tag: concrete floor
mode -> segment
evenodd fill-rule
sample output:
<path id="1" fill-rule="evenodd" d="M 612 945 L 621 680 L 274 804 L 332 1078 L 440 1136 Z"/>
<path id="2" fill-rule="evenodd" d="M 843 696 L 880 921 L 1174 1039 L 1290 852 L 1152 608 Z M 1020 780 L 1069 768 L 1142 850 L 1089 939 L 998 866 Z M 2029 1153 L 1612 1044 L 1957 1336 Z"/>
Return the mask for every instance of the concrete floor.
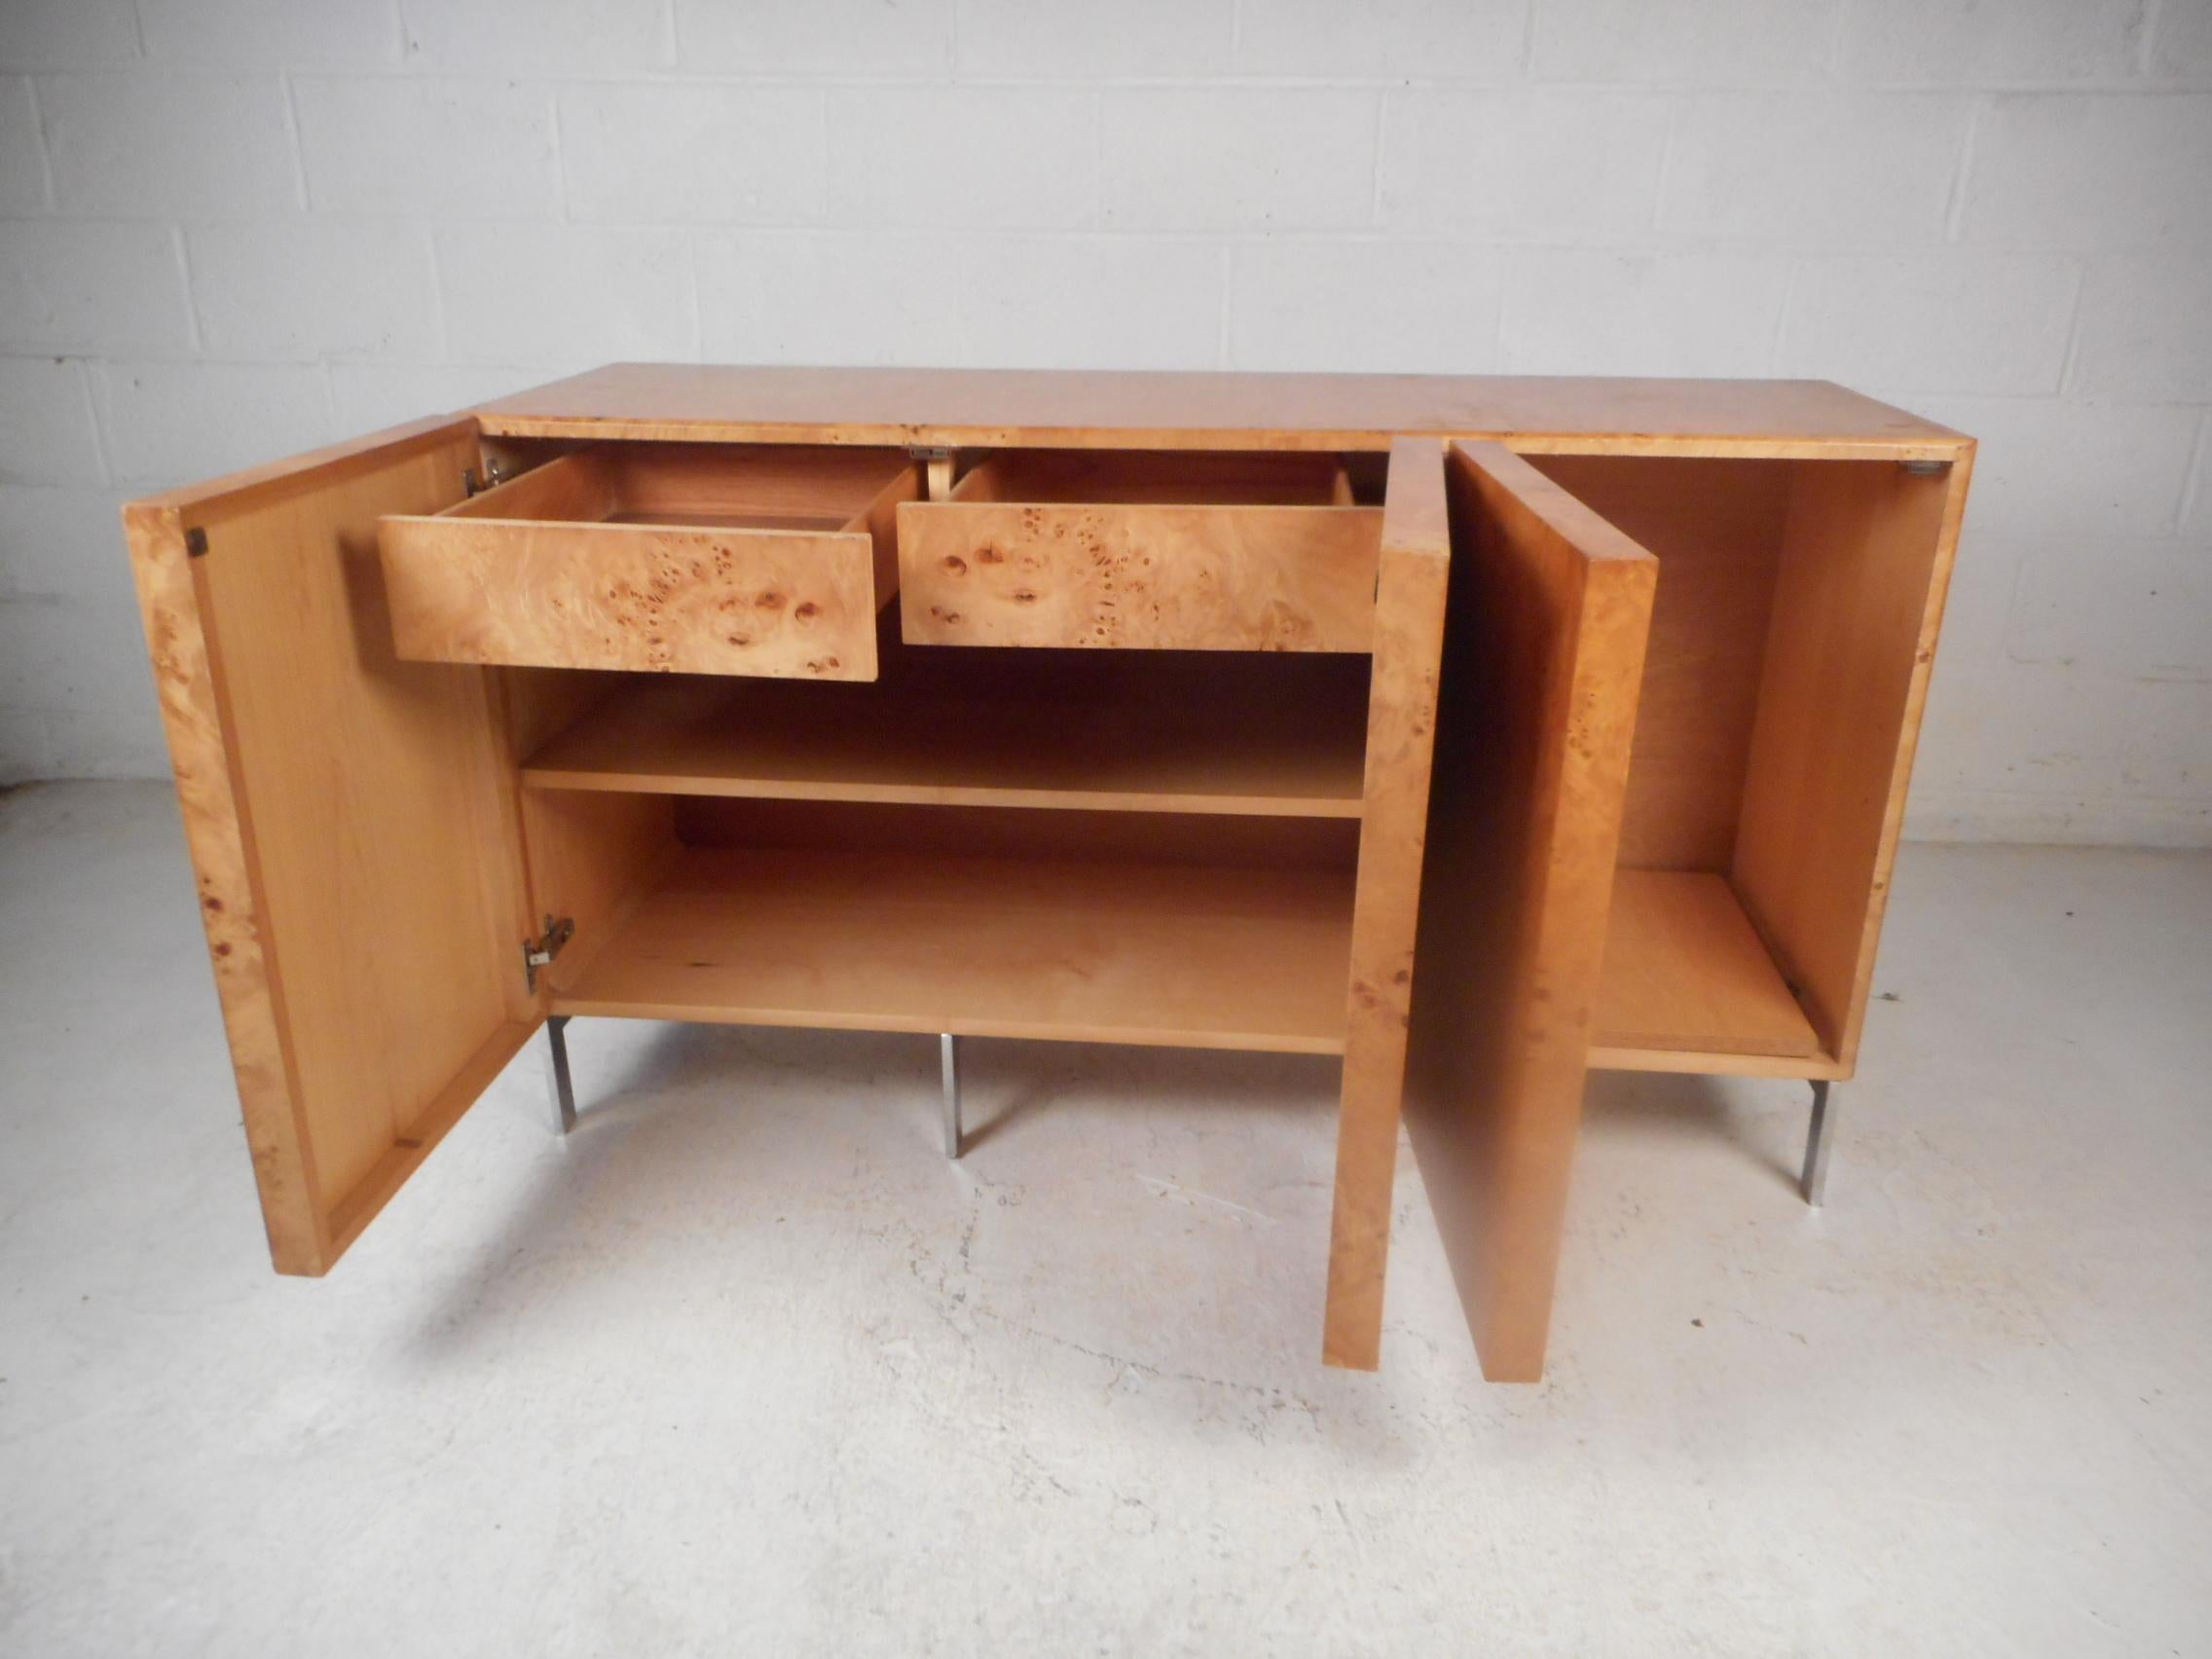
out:
<path id="1" fill-rule="evenodd" d="M 934 1042 L 580 1021 L 571 1028 L 585 1120 L 568 1144 L 553 1137 L 535 1052 L 510 1068 L 328 1280 L 270 1273 L 177 826 L 166 788 L 88 784 L 18 791 L 0 811 L 0 1650 L 10 1654 L 1332 1653 L 2195 1653 L 2212 1639 L 2212 857 L 1914 846 L 1902 862 L 1861 1078 L 1845 1091 L 1827 1210 L 1807 1212 L 1789 1187 L 1808 1102 L 1801 1085 L 1600 1079 L 1577 1173 L 1549 1382 L 1521 1389 L 1480 1383 L 1411 1161 L 1405 1161 L 1383 1372 L 1332 1374 L 1316 1362 L 1332 1147 L 1332 1062 L 982 1042 L 969 1045 L 972 1153 L 956 1167 L 939 1156 Z"/>

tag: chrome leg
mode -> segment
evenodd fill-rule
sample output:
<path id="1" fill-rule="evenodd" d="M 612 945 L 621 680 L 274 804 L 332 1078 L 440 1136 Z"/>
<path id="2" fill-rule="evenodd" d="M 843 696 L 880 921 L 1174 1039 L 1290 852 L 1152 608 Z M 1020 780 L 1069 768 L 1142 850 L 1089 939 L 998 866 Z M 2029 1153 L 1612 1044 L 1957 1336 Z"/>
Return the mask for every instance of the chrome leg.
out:
<path id="1" fill-rule="evenodd" d="M 1802 1195 L 1808 1205 L 1817 1208 L 1823 1205 L 1836 1091 L 1835 1086 L 1827 1080 L 1811 1081 L 1813 1103 L 1800 1185 Z"/>
<path id="2" fill-rule="evenodd" d="M 944 1153 L 948 1160 L 960 1159 L 962 1148 L 961 1099 L 958 1067 L 958 1038 L 951 1033 L 940 1034 L 940 1054 L 943 1099 Z"/>
<path id="3" fill-rule="evenodd" d="M 565 1135 L 575 1127 L 576 1114 L 565 1031 L 570 1016 L 549 1016 L 546 1021 L 547 1054 L 546 1072 L 549 1090 L 557 1116 L 560 1132 Z"/>

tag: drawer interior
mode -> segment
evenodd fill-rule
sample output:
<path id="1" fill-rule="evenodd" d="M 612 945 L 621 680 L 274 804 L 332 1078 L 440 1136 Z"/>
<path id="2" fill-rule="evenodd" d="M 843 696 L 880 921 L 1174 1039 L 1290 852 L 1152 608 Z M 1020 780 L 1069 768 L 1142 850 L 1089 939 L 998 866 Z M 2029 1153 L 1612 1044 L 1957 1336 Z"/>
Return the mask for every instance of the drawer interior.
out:
<path id="1" fill-rule="evenodd" d="M 890 482 L 912 465 L 902 452 L 866 449 L 694 444 L 608 443 L 571 452 L 448 508 L 441 518 L 800 532 L 865 531 L 869 508 Z"/>
<path id="2" fill-rule="evenodd" d="M 1025 450 L 1000 452 L 985 459 L 963 477 L 948 498 L 953 501 L 1103 505 L 1347 506 L 1354 504 L 1348 474 L 1337 457 L 1323 454 L 1230 454 Z"/>

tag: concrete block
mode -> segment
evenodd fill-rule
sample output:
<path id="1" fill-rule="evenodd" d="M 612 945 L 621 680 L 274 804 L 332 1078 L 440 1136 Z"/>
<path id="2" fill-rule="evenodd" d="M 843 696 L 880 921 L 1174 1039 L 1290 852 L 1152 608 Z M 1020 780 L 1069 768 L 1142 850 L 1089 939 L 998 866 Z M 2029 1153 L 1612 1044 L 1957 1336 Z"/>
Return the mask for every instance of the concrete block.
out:
<path id="1" fill-rule="evenodd" d="M 1850 248 L 1940 242 L 1972 104 L 1964 95 L 1772 92 L 1701 95 L 1685 107 L 1671 158 L 1659 216 L 1659 230 L 1676 237 Z"/>
<path id="2" fill-rule="evenodd" d="M 37 357 L 0 357 L 0 481 L 37 485 L 98 485 L 106 480 L 83 366 L 79 361 Z"/>
<path id="3" fill-rule="evenodd" d="M 2059 93 L 1995 97 L 1978 124 L 1964 191 L 1960 235 L 1968 241 L 2009 246 L 2093 251 L 2212 249 L 2212 92 L 2192 94 Z"/>
<path id="4" fill-rule="evenodd" d="M 1534 6 L 1530 73 L 1536 79 L 1623 85 L 1688 84 L 1746 86 L 1816 80 L 1824 76 L 1831 54 L 1838 10 L 1834 0 L 1543 0 Z"/>
<path id="5" fill-rule="evenodd" d="M 951 64 L 952 0 L 750 0 L 741 5 L 722 0 L 674 0 L 678 60 L 687 69 L 745 74 L 824 73 L 935 75 Z"/>
<path id="6" fill-rule="evenodd" d="M 2163 258 L 2120 257 L 2091 259 L 2085 279 L 2069 390 L 2085 397 L 2194 403 L 2212 402 L 2212 254 Z"/>
<path id="7" fill-rule="evenodd" d="M 1539 88 L 1512 92 L 1420 89 L 1389 92 L 1385 98 L 1379 199 L 1382 225 L 1393 230 L 1478 230 L 1516 240 L 1555 239 L 1631 241 L 1647 237 L 1655 209 L 1660 168 L 1673 114 L 1671 102 L 1645 93 Z"/>
<path id="8" fill-rule="evenodd" d="M 509 367 L 357 360 L 337 362 L 329 366 L 336 428 L 342 438 L 364 434 L 434 415 L 459 413 L 476 405 L 560 377 L 557 370 Z"/>
<path id="9" fill-rule="evenodd" d="M 1364 227 L 1373 222 L 1378 92 L 1324 88 L 1114 89 L 1103 93 L 1100 136 L 1102 219 L 1109 227 L 1207 230 L 1288 230 Z"/>
<path id="10" fill-rule="evenodd" d="M 960 366 L 1214 367 L 1219 361 L 1222 270 L 1220 249 L 1204 243 L 1090 236 L 1079 237 L 760 234 L 701 239 L 699 252 L 706 355 L 714 360 L 940 364 Z"/>
<path id="11" fill-rule="evenodd" d="M 2212 7 L 2199 0 L 2169 0 L 2158 8 L 2150 54 L 2150 68 L 2153 75 L 2190 80 L 2212 80 Z"/>
<path id="12" fill-rule="evenodd" d="M 0 8 L 0 69 L 69 69 L 129 61 L 139 57 L 137 23 L 130 0 L 11 0 Z"/>
<path id="13" fill-rule="evenodd" d="M 0 599 L 44 599 L 122 605 L 135 602 L 122 536 L 120 510 L 125 498 L 120 492 L 97 488 L 0 485 Z"/>
<path id="14" fill-rule="evenodd" d="M 962 74 L 1054 77 L 1085 81 L 1125 76 L 1194 79 L 1221 74 L 1230 67 L 1233 28 L 1233 0 L 1124 0 L 1117 5 L 1037 4 L 1037 0 L 957 0 L 957 71 Z M 1243 17 L 1247 39 L 1253 22 L 1249 5 Z"/>
<path id="15" fill-rule="evenodd" d="M 1525 49 L 1529 8 L 1519 0 L 1375 0 L 1362 6 L 1346 6 L 1326 0 L 1242 0 L 1238 11 L 1235 66 L 1241 72 L 1327 79 L 1366 78 L 1440 80 L 1496 85 L 1519 79 Z"/>
<path id="16" fill-rule="evenodd" d="M 454 73 L 574 73 L 593 76 L 668 66 L 673 60 L 673 31 L 669 0 L 399 0 L 404 18 L 405 54 L 410 62 Z"/>
<path id="17" fill-rule="evenodd" d="M 1797 264 L 1774 366 L 1776 374 L 1877 386 L 1895 393 L 1949 392 L 2019 395 L 2055 394 L 2063 372 L 2081 279 L 2079 262 L 2066 256 L 1981 255 L 1946 249 L 1899 254 L 1811 257 Z"/>
<path id="18" fill-rule="evenodd" d="M 0 212 L 41 212 L 49 205 L 43 139 L 31 85 L 25 76 L 0 76 Z"/>
<path id="19" fill-rule="evenodd" d="M 556 216 L 561 204 L 550 94 L 540 87 L 496 80 L 302 77 L 292 82 L 310 203 L 319 211 L 420 217 L 514 219 Z"/>
<path id="20" fill-rule="evenodd" d="M 325 373 L 313 365 L 201 363 L 103 364 L 92 370 L 102 439 L 117 483 L 140 492 L 177 486 L 320 447 L 334 439 Z"/>
<path id="21" fill-rule="evenodd" d="M 1506 255 L 1484 244 L 1400 240 L 1272 240 L 1236 245 L 1232 254 L 1229 366 L 1236 369 L 1412 373 L 1480 373 L 1493 369 Z"/>
<path id="22" fill-rule="evenodd" d="M 2125 680 L 2212 681 L 2212 543 L 2106 541 L 2087 559 L 2079 544 L 2043 547 L 2023 564 L 2012 618 L 2010 647 L 2014 660 L 2075 666 Z"/>
<path id="23" fill-rule="evenodd" d="M 233 69 L 250 66 L 293 67 L 313 64 L 380 65 L 398 61 L 400 37 L 395 0 L 137 0 L 144 47 L 149 58 L 215 64 Z"/>
<path id="24" fill-rule="evenodd" d="M 38 219 L 10 223 L 0 235 L 0 350 L 129 356 L 186 355 L 194 349 L 192 326 L 186 304 L 184 270 L 172 231 L 166 225 L 133 222 Z"/>
<path id="25" fill-rule="evenodd" d="M 170 218 L 182 216 L 246 216 L 292 211 L 301 204 L 282 84 L 276 76 L 148 70 L 41 76 L 37 84 L 57 207 L 66 214 Z"/>
<path id="26" fill-rule="evenodd" d="M 428 230 L 414 224 L 300 219 L 195 228 L 186 234 L 194 300 L 206 353 L 222 358 L 313 360 L 334 355 L 391 354 L 435 357 L 442 348 L 437 288 Z"/>
<path id="27" fill-rule="evenodd" d="M 2118 405 L 2086 405 L 2051 399 L 1929 397 L 1918 401 L 1917 411 L 1973 435 L 1979 440 L 1968 518 L 1969 534 L 2071 538 L 2078 544 L 2120 538 L 2151 538 L 2171 535 L 2197 440 L 2198 416 L 2195 410 Z"/>
<path id="28" fill-rule="evenodd" d="M 971 227 L 980 229 L 1085 226 L 1094 222 L 1098 149 L 1096 100 L 1090 93 L 1058 89 L 877 86 L 831 91 L 827 101 L 830 169 L 830 224 L 855 229 Z"/>
<path id="29" fill-rule="evenodd" d="M 1840 66 L 1845 77 L 1887 84 L 2003 85 L 2116 80 L 2132 75 L 2146 21 L 2145 0 L 2009 0 L 1995 7 L 1976 0 L 1858 0 L 1844 12 Z"/>
<path id="30" fill-rule="evenodd" d="M 450 357 L 453 361 L 502 364 L 536 362 L 583 365 L 621 359 L 689 359 L 697 352 L 698 333 L 689 239 L 681 233 L 560 225 L 456 224 L 440 227 L 435 234 Z"/>
<path id="31" fill-rule="evenodd" d="M 44 748 L 42 776 L 67 777 L 166 774 L 167 761 L 141 622 L 134 601 L 99 603 L 25 600 L 0 604 L 0 709 L 33 713 Z M 16 722 L 0 714 L 0 729 Z M 118 529 L 115 558 L 123 560 Z"/>
<path id="32" fill-rule="evenodd" d="M 2180 527 L 2183 537 L 2212 544 L 2212 412 L 2206 413 L 2195 461 L 2192 470 L 2192 489 L 2190 498 L 2185 504 Z"/>
<path id="33" fill-rule="evenodd" d="M 1499 326 L 1498 368 L 1511 373 L 1669 376 L 1754 376 L 1766 373 L 1787 277 L 1785 260 L 1755 253 L 1624 254 L 1603 251 L 1521 250 L 1508 256 Z"/>
<path id="34" fill-rule="evenodd" d="M 560 151 L 571 217 L 585 220 L 731 224 L 818 222 L 827 208 L 827 167 L 824 94 L 817 90 L 738 85 L 583 85 L 564 86 L 557 97 Z"/>

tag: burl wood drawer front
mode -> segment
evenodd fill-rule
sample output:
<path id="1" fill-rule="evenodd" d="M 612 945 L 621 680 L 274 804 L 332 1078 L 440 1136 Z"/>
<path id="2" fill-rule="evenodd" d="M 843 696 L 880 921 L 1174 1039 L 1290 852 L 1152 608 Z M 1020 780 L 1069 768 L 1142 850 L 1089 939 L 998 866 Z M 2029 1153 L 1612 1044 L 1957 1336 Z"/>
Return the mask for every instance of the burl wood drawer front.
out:
<path id="1" fill-rule="evenodd" d="M 919 468 L 897 451 L 613 443 L 571 453 L 433 516 L 384 518 L 379 544 L 395 648 L 407 660 L 833 680 L 869 680 L 876 676 L 875 615 L 896 591 L 895 508 L 919 491 Z"/>
<path id="2" fill-rule="evenodd" d="M 1335 457 L 1037 452 L 1005 452 L 980 463 L 941 502 L 909 502 L 898 508 L 902 638 L 916 645 L 1362 652 L 1370 649 L 1382 511 L 1353 505 L 1348 482 Z"/>

